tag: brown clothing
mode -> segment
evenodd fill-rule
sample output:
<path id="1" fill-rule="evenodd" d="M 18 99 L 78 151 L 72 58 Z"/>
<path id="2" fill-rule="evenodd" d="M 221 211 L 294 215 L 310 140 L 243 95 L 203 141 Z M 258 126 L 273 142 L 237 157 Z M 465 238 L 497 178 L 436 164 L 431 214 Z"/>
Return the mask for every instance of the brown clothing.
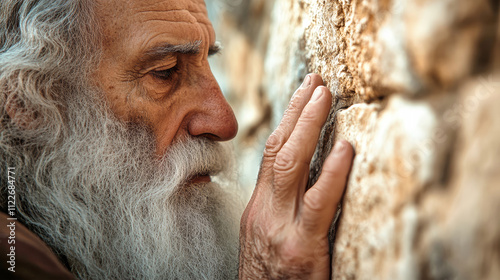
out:
<path id="1" fill-rule="evenodd" d="M 25 280 L 30 279 L 59 279 L 63 280 L 75 278 L 65 267 L 51 250 L 39 237 L 29 230 L 17 220 L 8 220 L 9 216 L 7 214 L 0 212 L 0 260 L 1 264 L 0 279 L 21 279 Z M 8 271 L 12 264 L 15 264 L 14 271 L 16 272 Z M 10 261 L 15 259 L 15 263 Z"/>

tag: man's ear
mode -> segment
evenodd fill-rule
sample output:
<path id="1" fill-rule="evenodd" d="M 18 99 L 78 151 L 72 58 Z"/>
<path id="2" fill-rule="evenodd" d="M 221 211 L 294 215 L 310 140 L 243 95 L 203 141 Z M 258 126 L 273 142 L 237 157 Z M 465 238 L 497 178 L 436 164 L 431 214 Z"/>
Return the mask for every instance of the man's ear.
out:
<path id="1" fill-rule="evenodd" d="M 36 125 L 37 114 L 34 110 L 30 109 L 24 101 L 15 93 L 7 94 L 7 98 L 4 106 L 6 112 L 10 118 L 12 122 L 18 127 L 22 129 L 26 129 L 28 130 L 33 129 Z"/>

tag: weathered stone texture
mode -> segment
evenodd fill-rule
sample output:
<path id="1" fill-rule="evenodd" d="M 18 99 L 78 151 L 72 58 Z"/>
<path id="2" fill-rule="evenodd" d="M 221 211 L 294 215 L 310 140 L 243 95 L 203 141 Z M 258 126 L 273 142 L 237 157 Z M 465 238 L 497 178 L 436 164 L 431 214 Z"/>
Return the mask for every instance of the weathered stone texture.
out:
<path id="1" fill-rule="evenodd" d="M 317 0 L 229 1 L 211 2 L 219 20 L 215 30 L 226 47 L 215 68 L 230 74 L 221 75 L 223 88 L 240 112 L 240 138 L 235 142 L 245 168 L 242 172 L 249 181 L 243 184 L 250 186 L 254 184 L 263 143 L 283 112 L 290 97 L 306 72 L 320 73 L 336 97 L 331 116 L 323 134 L 311 167 L 313 173 L 320 169 L 321 159 L 329 150 L 331 143 L 341 138 L 346 139 L 355 147 L 356 155 L 343 202 L 335 239 L 332 265 L 334 279 L 500 279 L 500 0 Z"/>
<path id="2" fill-rule="evenodd" d="M 396 95 L 391 96 L 384 110 L 378 105 L 357 104 L 338 114 L 337 121 L 336 137 L 347 139 L 354 145 L 357 153 L 349 185 L 344 198 L 342 219 L 339 224 L 335 245 L 334 265 L 334 278 L 343 279 L 357 278 L 365 279 L 496 279 L 500 274 L 500 221 L 497 216 L 500 211 L 500 158 L 500 112 L 496 108 L 500 103 L 500 95 L 484 87 L 480 81 L 470 81 L 455 99 L 444 94 L 437 97 L 428 97 L 417 101 Z"/>
<path id="3" fill-rule="evenodd" d="M 392 1 L 388 0 L 344 0 L 342 1 L 311 1 L 308 9 L 312 22 L 306 34 L 308 50 L 311 61 L 310 67 L 320 73 L 337 86 L 338 91 L 345 95 L 357 95 L 367 101 L 394 93 L 415 94 L 424 92 L 430 88 L 440 87 L 453 88 L 465 77 L 486 67 L 491 56 L 495 35 L 498 4 L 487 0 Z"/>

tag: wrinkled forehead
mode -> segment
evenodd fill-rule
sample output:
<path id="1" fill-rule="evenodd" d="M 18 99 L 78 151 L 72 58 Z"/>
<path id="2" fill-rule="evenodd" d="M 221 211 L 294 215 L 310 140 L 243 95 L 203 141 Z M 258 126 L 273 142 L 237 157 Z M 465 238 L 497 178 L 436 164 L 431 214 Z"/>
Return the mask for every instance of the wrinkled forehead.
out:
<path id="1" fill-rule="evenodd" d="M 208 17 L 204 0 L 97 0 L 97 13 L 100 24 L 104 29 L 104 34 L 109 41 L 107 44 L 112 44 L 113 38 L 120 38 L 127 39 L 128 36 L 144 34 L 153 32 L 160 33 L 170 33 L 171 40 L 176 38 L 180 41 L 191 41 L 195 40 L 206 41 L 215 41 L 215 35 Z M 146 41 L 153 38 L 144 38 Z M 205 42 L 209 44 L 213 42 Z"/>
<path id="2" fill-rule="evenodd" d="M 138 13 L 152 11 L 178 11 L 183 10 L 195 13 L 206 13 L 206 9 L 204 0 L 97 0 L 98 10 L 101 14 L 116 15 L 129 15 L 132 13 Z"/>
<path id="3" fill-rule="evenodd" d="M 109 15 L 118 14 L 124 15 L 132 13 L 152 11 L 168 11 L 183 10 L 190 11 L 194 13 L 203 12 L 201 13 L 206 13 L 206 8 L 204 0 L 97 0 L 98 10 L 100 13 Z"/>

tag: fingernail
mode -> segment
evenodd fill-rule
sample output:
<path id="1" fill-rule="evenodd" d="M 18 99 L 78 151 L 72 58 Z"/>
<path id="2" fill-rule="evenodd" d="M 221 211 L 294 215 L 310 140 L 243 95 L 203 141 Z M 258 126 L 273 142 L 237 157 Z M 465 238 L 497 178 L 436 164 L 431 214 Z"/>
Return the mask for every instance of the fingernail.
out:
<path id="1" fill-rule="evenodd" d="M 323 87 L 320 87 L 316 88 L 311 98 L 310 102 L 314 102 L 321 98 L 321 95 L 322 97 L 324 91 Z"/>
<path id="2" fill-rule="evenodd" d="M 301 86 L 301 88 L 306 88 L 310 86 L 311 82 L 311 80 L 310 75 L 307 75 L 304 80 Z"/>
<path id="3" fill-rule="evenodd" d="M 334 154 L 337 155 L 338 155 L 344 152 L 345 150 L 345 144 L 343 140 L 339 140 L 341 141 L 337 141 L 337 143 L 335 145 L 334 150 Z"/>

